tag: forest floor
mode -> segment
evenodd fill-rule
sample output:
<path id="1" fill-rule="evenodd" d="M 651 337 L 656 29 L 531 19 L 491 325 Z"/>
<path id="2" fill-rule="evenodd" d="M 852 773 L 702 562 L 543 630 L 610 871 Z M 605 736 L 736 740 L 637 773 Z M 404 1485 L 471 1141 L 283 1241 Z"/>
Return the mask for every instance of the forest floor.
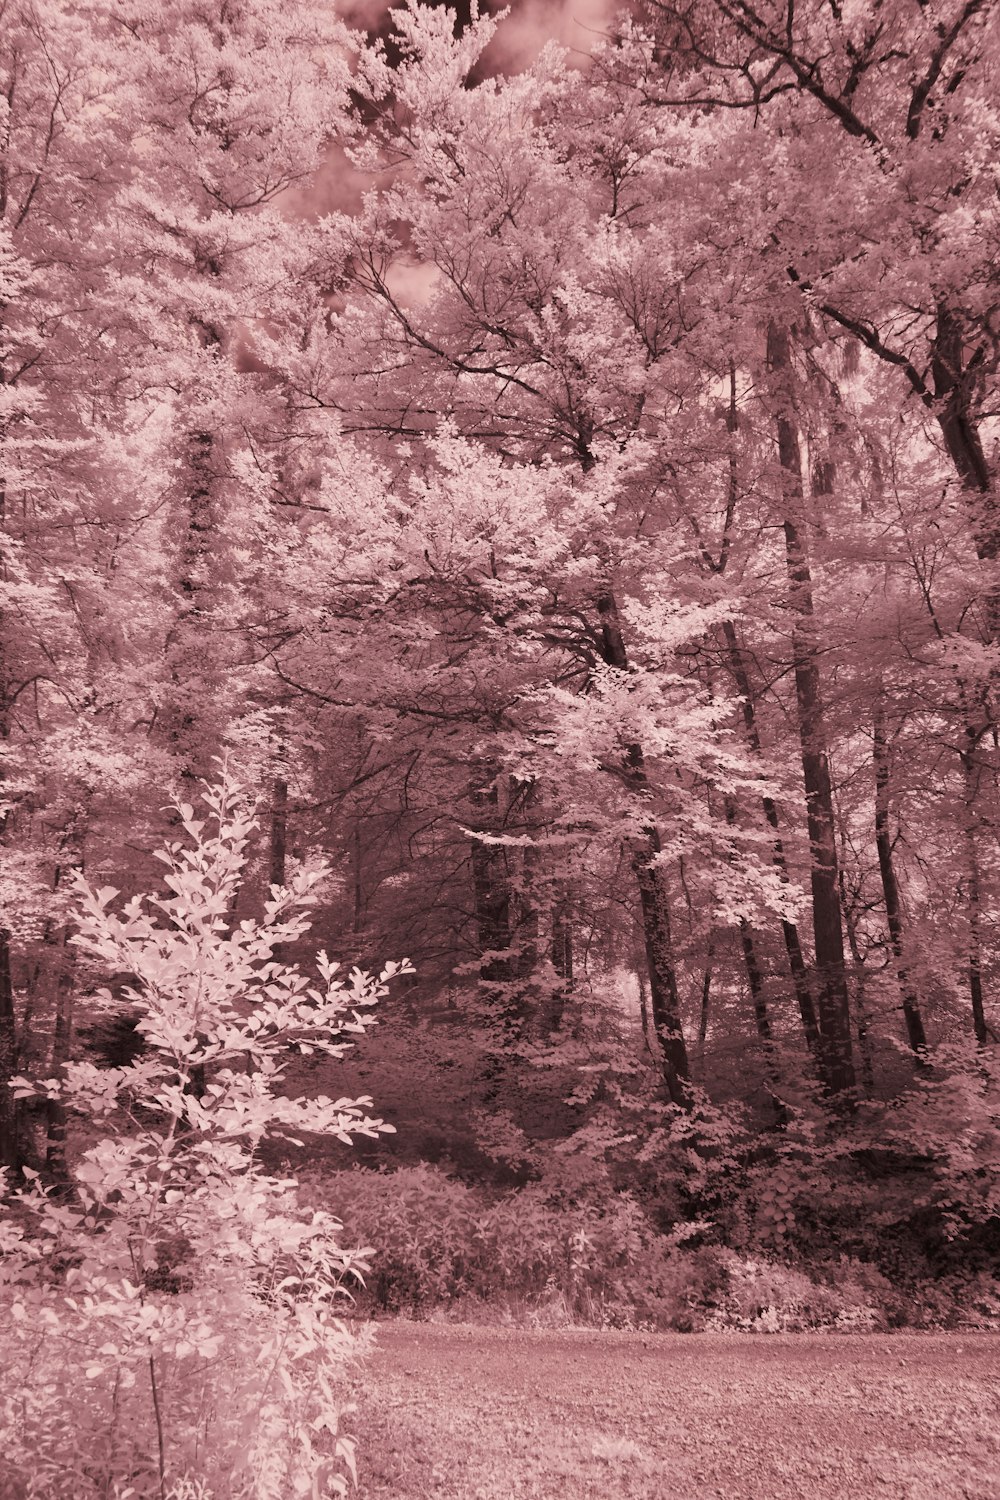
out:
<path id="1" fill-rule="evenodd" d="M 378 1339 L 350 1425 L 359 1437 L 359 1500 L 670 1500 L 997 1500 L 1000 1495 L 1000 1337 L 991 1334 L 789 1335 L 688 1335 L 482 1327 L 394 1322 L 377 1325 Z"/>

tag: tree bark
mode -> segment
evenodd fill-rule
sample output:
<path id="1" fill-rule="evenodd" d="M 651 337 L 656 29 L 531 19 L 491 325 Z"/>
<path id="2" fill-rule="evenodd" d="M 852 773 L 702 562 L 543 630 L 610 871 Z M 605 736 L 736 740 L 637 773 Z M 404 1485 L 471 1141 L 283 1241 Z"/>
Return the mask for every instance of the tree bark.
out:
<path id="1" fill-rule="evenodd" d="M 20 1152 L 17 1102 L 8 1084 L 17 1072 L 18 1054 L 18 1040 L 11 969 L 10 934 L 6 929 L 0 929 L 0 1165 L 19 1170 L 23 1163 Z"/>
<path id="2" fill-rule="evenodd" d="M 637 964 L 638 971 L 637 976 L 639 993 L 640 1021 L 643 1039 L 646 1050 L 652 1055 L 660 1049 L 654 1047 L 650 1039 L 650 1023 L 647 979 L 638 962 Z"/>
<path id="3" fill-rule="evenodd" d="M 672 1102 L 686 1108 L 690 1106 L 690 1070 L 682 1024 L 670 919 L 669 895 L 660 858 L 662 842 L 654 820 L 648 817 L 630 843 L 631 864 L 638 887 L 649 988 L 650 1009 L 653 1028 L 660 1043 L 662 1072 L 666 1091 Z M 609 592 L 598 598 L 597 607 L 601 630 L 602 656 L 607 665 L 625 673 L 630 669 L 614 596 Z M 637 742 L 624 747 L 624 777 L 639 802 L 648 802 L 649 788 L 642 748 Z"/>
<path id="4" fill-rule="evenodd" d="M 881 694 L 877 692 L 873 713 L 873 756 L 875 776 L 875 837 L 887 924 L 909 1044 L 918 1058 L 923 1058 L 926 1052 L 927 1040 L 918 998 L 911 981 L 905 957 L 902 910 L 893 857 L 893 843 L 890 831 L 890 759 Z"/>
<path id="5" fill-rule="evenodd" d="M 772 323 L 768 328 L 767 353 L 773 384 L 778 451 L 783 483 L 785 554 L 793 622 L 792 653 L 811 859 L 811 887 L 819 1033 L 818 1067 L 824 1086 L 832 1096 L 848 1094 L 855 1084 L 850 1010 L 840 905 L 835 821 L 813 603 L 811 571 L 800 525 L 803 496 L 801 462 L 791 389 L 791 359 L 787 331 Z"/>
<path id="6" fill-rule="evenodd" d="M 272 781 L 269 864 L 269 885 L 283 887 L 286 881 L 288 794 L 288 784 L 283 775 L 276 775 Z"/>
<path id="7" fill-rule="evenodd" d="M 816 1055 L 819 1045 L 819 1028 L 797 924 L 783 917 L 780 924 L 788 961 L 793 990 L 801 1019 L 806 1042 L 811 1054 Z M 754 700 L 749 676 L 733 622 L 727 619 L 722 625 L 728 664 L 741 699 L 741 710 L 748 743 L 754 754 L 762 759 L 763 751 L 756 719 Z M 776 803 L 769 795 L 763 795 L 762 802 L 764 814 L 772 833 L 772 860 L 784 884 L 789 883 L 787 863 L 781 833 L 780 815 Z"/>
<path id="8" fill-rule="evenodd" d="M 992 494 L 991 474 L 971 404 L 970 368 L 963 362 L 963 340 L 960 318 L 945 299 L 937 307 L 935 335 L 931 350 L 931 375 L 933 380 L 937 419 L 949 455 L 964 489 L 989 497 L 981 512 L 974 518 L 977 552 L 981 559 L 995 559 L 1000 553 L 1000 527 Z"/>
<path id="9" fill-rule="evenodd" d="M 177 614 L 165 646 L 172 690 L 167 732 L 180 775 L 189 783 L 208 773 L 208 756 L 214 748 L 202 743 L 205 712 L 219 691 L 213 670 L 213 647 L 206 634 L 209 622 L 209 554 L 215 526 L 213 495 L 217 483 L 213 468 L 216 441 L 209 431 L 193 431 L 188 436 L 187 471 L 187 512 L 176 581 Z"/>
<path id="10" fill-rule="evenodd" d="M 660 853 L 660 842 L 657 829 L 649 828 L 644 838 L 633 840 L 633 867 L 639 890 L 653 1029 L 658 1037 L 662 1053 L 662 1072 L 668 1095 L 673 1103 L 686 1107 L 690 1105 L 689 1064 L 680 1016 L 680 1002 L 673 957 L 673 946 L 669 912 L 669 899 L 661 866 L 655 862 Z"/>
<path id="11" fill-rule="evenodd" d="M 20 1131 L 21 1110 L 8 1083 L 18 1072 L 19 1042 L 11 962 L 11 932 L 0 926 L 0 1165 L 19 1171 L 24 1164 L 21 1152 Z M 10 733 L 9 697 L 5 655 L 0 654 L 0 743 L 6 743 Z M 0 849 L 10 821 L 10 811 L 0 812 Z M 5 518 L 5 491 L 0 485 L 0 526 Z M 0 785 L 4 777 L 3 766 L 0 762 Z M 0 633 L 0 652 L 2 652 L 3 637 Z M 0 612 L 0 632 L 4 623 Z"/>
<path id="12" fill-rule="evenodd" d="M 698 1049 L 699 1065 L 703 1066 L 711 1008 L 711 987 L 713 972 L 711 965 L 713 951 L 711 945 L 708 951 L 706 967 L 703 972 L 698 1031 Z"/>
<path id="13" fill-rule="evenodd" d="M 854 969 L 855 983 L 855 1027 L 861 1066 L 861 1078 L 863 1091 L 868 1098 L 874 1093 L 874 1063 L 871 1038 L 870 1017 L 867 1001 L 867 976 L 865 955 L 861 951 L 856 914 L 848 897 L 843 860 L 838 871 L 843 919 Z"/>
<path id="14" fill-rule="evenodd" d="M 480 957 L 480 983 L 491 1002 L 505 1010 L 509 999 L 509 989 L 513 976 L 511 942 L 512 895 L 507 864 L 507 852 L 504 846 L 473 837 L 470 853 L 477 940 Z M 497 834 L 499 827 L 498 767 L 490 761 L 476 759 L 473 763 L 469 796 L 473 811 L 474 832 L 488 836 Z"/>
<path id="15" fill-rule="evenodd" d="M 572 907 L 565 890 L 558 887 L 552 896 L 550 912 L 549 956 L 555 980 L 547 997 L 543 1012 L 542 1027 L 544 1036 L 552 1036 L 562 1023 L 567 1002 L 573 990 L 574 960 Z"/>
<path id="16" fill-rule="evenodd" d="M 50 1073 L 53 1078 L 62 1078 L 64 1068 L 70 1057 L 73 1021 L 73 985 L 72 950 L 68 944 L 68 932 L 64 932 L 60 956 L 60 965 L 55 984 L 55 1013 Z M 46 1169 L 63 1184 L 70 1181 L 65 1152 L 67 1129 L 67 1111 L 61 1099 L 49 1099 L 46 1105 L 47 1138 L 46 1145 Z"/>
<path id="17" fill-rule="evenodd" d="M 960 754 L 965 784 L 964 833 L 966 856 L 967 916 L 968 924 L 967 973 L 974 1032 L 979 1047 L 985 1047 L 991 1038 L 985 1015 L 982 955 L 982 905 L 981 876 L 976 831 L 980 768 L 978 760 L 979 736 L 973 725 L 966 725 L 966 746 Z"/>
<path id="18" fill-rule="evenodd" d="M 287 870 L 287 833 L 288 785 L 280 764 L 283 759 L 283 747 L 279 747 L 279 769 L 271 782 L 271 796 L 269 840 L 268 884 L 272 887 L 285 887 Z M 279 964 L 285 959 L 285 945 L 277 942 L 272 951 L 272 959 Z"/>

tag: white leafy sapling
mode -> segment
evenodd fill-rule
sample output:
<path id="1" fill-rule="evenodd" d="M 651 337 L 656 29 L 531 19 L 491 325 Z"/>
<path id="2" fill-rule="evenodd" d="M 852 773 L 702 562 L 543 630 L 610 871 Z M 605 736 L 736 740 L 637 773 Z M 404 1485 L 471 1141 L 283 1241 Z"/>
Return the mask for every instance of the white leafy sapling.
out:
<path id="1" fill-rule="evenodd" d="M 274 958 L 275 951 L 305 934 L 326 870 L 305 869 L 285 888 L 272 887 L 261 920 L 233 918 L 253 823 L 243 789 L 224 771 L 204 793 L 205 817 L 186 804 L 177 808 L 186 840 L 161 849 L 167 894 L 136 897 L 113 912 L 116 891 L 78 881 L 79 928 L 75 941 L 99 965 L 135 976 L 129 993 L 146 1047 L 129 1066 L 109 1069 L 71 1062 L 63 1079 L 15 1082 L 19 1093 L 57 1097 L 104 1132 L 76 1161 L 69 1201 L 31 1181 L 0 1218 L 0 1347 L 5 1378 L 0 1396 L 0 1492 L 49 1497 L 200 1495 L 221 1500 L 272 1500 L 343 1493 L 354 1464 L 352 1442 L 339 1431 L 343 1368 L 361 1342 L 335 1314 L 347 1281 L 367 1264 L 338 1245 L 340 1224 L 325 1212 L 300 1210 L 293 1181 L 267 1175 L 255 1157 L 264 1136 L 300 1140 L 302 1133 L 375 1136 L 394 1128 L 370 1114 L 370 1098 L 287 1098 L 274 1091 L 290 1051 L 342 1055 L 346 1034 L 363 1034 L 390 978 L 410 971 L 406 962 L 387 965 L 376 979 L 356 969 L 346 976 L 321 952 L 315 979 Z"/>

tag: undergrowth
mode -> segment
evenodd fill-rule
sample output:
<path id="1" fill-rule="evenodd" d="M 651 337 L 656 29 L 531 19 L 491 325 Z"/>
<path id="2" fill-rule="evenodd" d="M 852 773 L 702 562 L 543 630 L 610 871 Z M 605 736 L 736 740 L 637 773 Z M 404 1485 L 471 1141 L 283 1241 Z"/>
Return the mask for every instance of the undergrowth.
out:
<path id="1" fill-rule="evenodd" d="M 627 1191 L 568 1195 L 560 1184 L 542 1181 L 505 1193 L 461 1182 L 436 1166 L 422 1164 L 390 1172 L 359 1169 L 331 1173 L 307 1169 L 299 1172 L 300 1192 L 308 1202 L 330 1209 L 343 1224 L 344 1244 L 380 1245 L 364 1287 L 356 1293 L 357 1313 L 546 1327 L 577 1325 L 655 1330 L 784 1332 L 826 1329 L 859 1332 L 902 1327 L 1000 1327 L 1000 1285 L 983 1271 L 894 1283 L 873 1262 L 842 1254 L 808 1266 L 787 1255 L 719 1243 L 709 1221 L 687 1222 L 664 1232 L 635 1194 Z"/>

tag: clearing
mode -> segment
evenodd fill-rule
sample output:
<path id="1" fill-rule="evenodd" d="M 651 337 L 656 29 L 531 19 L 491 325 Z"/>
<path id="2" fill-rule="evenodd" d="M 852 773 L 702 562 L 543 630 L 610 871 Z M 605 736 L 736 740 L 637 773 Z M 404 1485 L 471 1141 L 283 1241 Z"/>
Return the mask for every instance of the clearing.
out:
<path id="1" fill-rule="evenodd" d="M 689 1335 L 480 1327 L 399 1322 L 378 1324 L 378 1343 L 351 1427 L 359 1434 L 359 1500 L 664 1500 L 1000 1500 L 1000 1337 L 983 1333 L 862 1335 Z"/>

